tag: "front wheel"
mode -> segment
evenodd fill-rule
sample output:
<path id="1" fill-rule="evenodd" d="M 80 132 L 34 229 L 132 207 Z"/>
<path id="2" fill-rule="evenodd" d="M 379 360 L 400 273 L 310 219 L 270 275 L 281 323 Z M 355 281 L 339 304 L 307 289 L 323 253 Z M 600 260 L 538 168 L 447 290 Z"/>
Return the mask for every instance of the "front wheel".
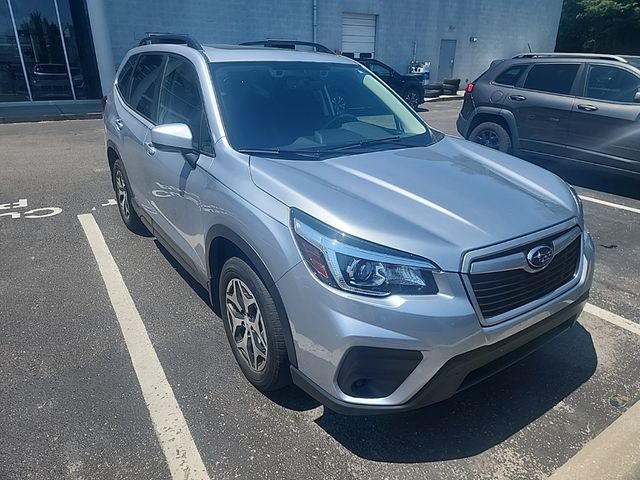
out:
<path id="1" fill-rule="evenodd" d="M 114 165 L 112 175 L 112 181 L 121 218 L 129 230 L 137 234 L 143 234 L 147 232 L 139 217 L 133 208 L 131 203 L 132 197 L 130 188 L 128 184 L 127 177 L 121 160 L 117 159 Z"/>
<path id="2" fill-rule="evenodd" d="M 244 375 L 258 390 L 271 391 L 284 387 L 291 382 L 288 359 L 283 332 L 282 322 L 273 299 L 263 282 L 249 265 L 240 258 L 233 257 L 223 265 L 219 283 L 219 298 L 225 331 L 234 356 Z"/>
<path id="3" fill-rule="evenodd" d="M 499 124 L 491 122 L 484 122 L 474 128 L 468 138 L 470 140 L 474 142 L 502 152 L 510 152 L 512 148 L 512 142 L 509 133 Z"/>

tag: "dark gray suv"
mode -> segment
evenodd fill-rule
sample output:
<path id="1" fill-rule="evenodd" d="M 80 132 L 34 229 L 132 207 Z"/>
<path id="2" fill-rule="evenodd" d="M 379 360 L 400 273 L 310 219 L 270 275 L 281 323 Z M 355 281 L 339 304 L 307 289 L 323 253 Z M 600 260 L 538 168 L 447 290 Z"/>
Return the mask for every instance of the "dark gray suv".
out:
<path id="1" fill-rule="evenodd" d="M 640 173 L 640 57 L 590 54 L 532 54 L 518 55 L 512 59 L 496 62 L 475 81 L 467 86 L 463 106 L 457 122 L 458 131 L 468 140 L 520 156 L 532 155 L 545 158 L 578 160 L 636 174 Z"/>

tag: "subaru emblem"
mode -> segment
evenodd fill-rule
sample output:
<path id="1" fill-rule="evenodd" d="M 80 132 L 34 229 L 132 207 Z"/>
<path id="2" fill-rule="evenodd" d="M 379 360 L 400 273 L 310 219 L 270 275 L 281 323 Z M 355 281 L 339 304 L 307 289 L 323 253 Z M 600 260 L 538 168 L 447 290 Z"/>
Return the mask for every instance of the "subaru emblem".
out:
<path id="1" fill-rule="evenodd" d="M 554 251 L 552 247 L 548 245 L 540 245 L 533 248 L 528 252 L 526 257 L 529 264 L 532 268 L 539 269 L 546 267 L 551 261 L 554 255 Z"/>

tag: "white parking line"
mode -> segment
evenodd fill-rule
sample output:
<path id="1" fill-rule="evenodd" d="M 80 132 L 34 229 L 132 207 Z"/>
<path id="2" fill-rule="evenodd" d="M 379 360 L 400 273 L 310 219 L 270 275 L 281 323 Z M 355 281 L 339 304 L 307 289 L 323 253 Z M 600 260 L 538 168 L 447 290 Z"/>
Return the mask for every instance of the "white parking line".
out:
<path id="1" fill-rule="evenodd" d="M 94 255 L 105 284 L 111 302 L 121 329 L 158 439 L 167 461 L 173 480 L 206 480 L 210 478 L 192 437 L 190 431 L 154 349 L 142 320 L 94 217 L 90 214 L 83 214 L 78 217 Z"/>
<path id="2" fill-rule="evenodd" d="M 631 321 L 618 315 L 601 308 L 589 303 L 587 303 L 584 308 L 586 312 L 596 316 L 606 321 L 624 329 L 630 332 L 640 336 L 640 324 Z"/>
<path id="3" fill-rule="evenodd" d="M 591 197 L 579 195 L 582 200 L 607 206 L 640 214 L 640 209 L 627 206 L 606 201 Z"/>

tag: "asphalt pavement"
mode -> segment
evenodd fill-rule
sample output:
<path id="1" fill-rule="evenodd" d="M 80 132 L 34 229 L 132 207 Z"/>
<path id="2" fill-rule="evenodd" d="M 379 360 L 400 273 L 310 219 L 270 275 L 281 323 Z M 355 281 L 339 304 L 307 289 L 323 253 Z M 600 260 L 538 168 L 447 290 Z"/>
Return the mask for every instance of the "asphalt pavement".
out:
<path id="1" fill-rule="evenodd" d="M 86 120 L 0 125 L 0 392 L 0 479 L 172 479 L 163 445 L 157 435 L 128 343 L 78 215 L 89 214 L 95 220 L 148 335 L 209 478 L 284 478 L 541 479 L 547 477 L 623 414 L 640 396 L 640 335 L 593 313 L 582 314 L 579 324 L 516 365 L 452 399 L 415 412 L 379 417 L 346 417 L 332 413 L 294 387 L 266 396 L 254 389 L 241 374 L 230 351 L 221 322 L 207 303 L 206 294 L 152 237 L 130 234 L 119 218 L 105 157 L 101 120 Z M 625 190 L 629 186 L 599 173 L 586 188 L 577 186 L 585 201 L 586 221 L 597 245 L 596 275 L 590 303 L 637 325 L 640 320 L 640 209 L 640 202 Z M 454 134 L 459 101 L 428 104 L 421 114 L 438 129 Z"/>

